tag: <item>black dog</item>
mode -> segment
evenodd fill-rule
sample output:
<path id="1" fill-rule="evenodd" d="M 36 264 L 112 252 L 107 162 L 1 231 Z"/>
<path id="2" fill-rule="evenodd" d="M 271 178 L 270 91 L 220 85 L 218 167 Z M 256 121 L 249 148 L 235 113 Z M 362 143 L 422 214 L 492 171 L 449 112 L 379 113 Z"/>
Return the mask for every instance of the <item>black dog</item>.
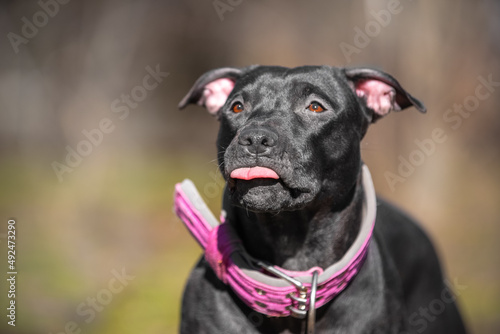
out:
<path id="1" fill-rule="evenodd" d="M 361 180 L 362 161 L 360 155 L 360 143 L 369 125 L 393 110 L 398 111 L 411 106 L 425 113 L 423 104 L 406 92 L 394 78 L 380 71 L 364 68 L 349 69 L 318 66 L 291 68 L 264 66 L 253 66 L 242 69 L 230 68 L 215 69 L 202 75 L 178 107 L 182 108 L 191 103 L 202 105 L 221 122 L 217 142 L 219 167 L 227 183 L 223 207 L 227 215 L 227 222 L 233 227 L 250 256 L 288 270 L 305 271 L 312 267 L 325 268 L 340 260 L 353 243 L 359 231 L 362 218 L 364 191 Z M 379 198 L 375 226 L 366 259 L 359 272 L 339 295 L 316 311 L 316 333 L 466 333 L 450 289 L 445 284 L 437 256 L 427 236 L 409 217 Z M 254 311 L 239 299 L 231 288 L 218 279 L 203 257 L 190 276 L 183 298 L 181 333 L 303 333 L 305 320 L 288 317 L 268 317 Z M 429 313 L 428 307 L 435 300 L 439 300 L 439 315 Z"/>

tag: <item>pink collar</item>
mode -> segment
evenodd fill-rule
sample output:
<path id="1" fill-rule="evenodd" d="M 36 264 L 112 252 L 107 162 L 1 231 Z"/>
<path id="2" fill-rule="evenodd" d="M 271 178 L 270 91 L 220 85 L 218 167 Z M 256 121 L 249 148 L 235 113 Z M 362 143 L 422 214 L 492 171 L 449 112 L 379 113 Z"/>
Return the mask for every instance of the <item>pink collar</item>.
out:
<path id="1" fill-rule="evenodd" d="M 359 271 L 365 260 L 375 222 L 376 212 L 376 202 L 375 193 L 370 173 L 367 167 L 363 164 L 362 171 L 362 180 L 365 193 L 363 208 L 363 218 L 360 230 L 354 242 L 341 259 L 337 262 L 325 269 L 315 267 L 303 272 L 288 271 L 279 267 L 265 264 L 251 257 L 245 250 L 230 224 L 224 222 L 220 224 L 205 204 L 192 182 L 187 179 L 175 186 L 175 211 L 201 246 L 205 249 L 205 257 L 219 279 L 230 286 L 235 293 L 249 306 L 258 312 L 271 316 L 292 316 L 304 318 L 311 305 L 313 310 L 327 303 L 341 293 Z"/>

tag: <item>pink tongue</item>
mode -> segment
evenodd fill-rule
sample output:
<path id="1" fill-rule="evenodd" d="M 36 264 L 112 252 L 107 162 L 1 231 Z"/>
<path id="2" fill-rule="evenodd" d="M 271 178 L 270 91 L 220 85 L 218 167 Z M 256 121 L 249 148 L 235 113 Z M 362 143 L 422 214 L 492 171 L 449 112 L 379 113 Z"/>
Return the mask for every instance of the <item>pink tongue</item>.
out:
<path id="1" fill-rule="evenodd" d="M 239 168 L 232 171 L 230 175 L 231 178 L 247 180 L 258 178 L 263 178 L 280 179 L 277 173 L 271 169 L 263 167 L 253 167 L 251 168 Z"/>

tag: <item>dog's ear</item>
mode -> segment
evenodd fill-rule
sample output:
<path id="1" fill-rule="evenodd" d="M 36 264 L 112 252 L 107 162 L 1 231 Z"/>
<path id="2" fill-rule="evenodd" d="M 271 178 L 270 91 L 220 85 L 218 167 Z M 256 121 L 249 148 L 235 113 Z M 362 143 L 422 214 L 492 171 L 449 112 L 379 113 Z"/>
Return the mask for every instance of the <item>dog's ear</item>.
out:
<path id="1" fill-rule="evenodd" d="M 372 122 L 373 122 L 389 113 L 391 111 L 399 111 L 411 106 L 413 106 L 422 113 L 426 113 L 426 107 L 417 99 L 412 96 L 390 75 L 384 72 L 368 68 L 345 68 L 344 72 L 346 76 L 357 96 L 363 100 L 367 107 L 373 111 Z"/>
<path id="2" fill-rule="evenodd" d="M 195 83 L 187 94 L 178 105 L 181 110 L 190 103 L 197 104 L 205 107 L 209 113 L 215 116 L 219 110 L 225 103 L 234 86 L 237 79 L 242 75 L 243 71 L 239 69 L 226 67 L 212 70 L 202 75 Z"/>

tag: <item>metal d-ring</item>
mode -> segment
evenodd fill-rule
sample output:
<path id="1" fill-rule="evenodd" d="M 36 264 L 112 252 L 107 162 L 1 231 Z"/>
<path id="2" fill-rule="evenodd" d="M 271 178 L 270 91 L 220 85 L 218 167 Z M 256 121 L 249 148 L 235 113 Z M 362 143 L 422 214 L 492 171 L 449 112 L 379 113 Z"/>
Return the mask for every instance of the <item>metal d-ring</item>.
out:
<path id="1" fill-rule="evenodd" d="M 307 288 L 298 280 L 284 273 L 272 266 L 264 263 L 260 261 L 256 261 L 257 265 L 269 272 L 287 281 L 296 287 L 298 295 L 294 295 L 294 293 L 290 293 L 289 296 L 292 299 L 297 303 L 297 307 L 291 305 L 287 308 L 290 310 L 292 316 L 296 318 L 302 319 L 306 318 L 307 314 Z"/>
<path id="2" fill-rule="evenodd" d="M 316 307 L 315 309 L 316 296 L 319 272 L 318 271 L 314 271 L 312 278 L 309 306 L 308 314 L 307 329 L 307 334 L 314 334 L 315 330 L 315 325 L 316 311 L 315 313 Z"/>
<path id="3" fill-rule="evenodd" d="M 275 275 L 284 279 L 296 287 L 298 290 L 299 295 L 295 297 L 292 293 L 288 296 L 298 303 L 298 308 L 291 306 L 289 308 L 291 315 L 302 320 L 308 315 L 307 328 L 307 334 L 314 334 L 315 330 L 315 316 L 316 318 L 315 305 L 319 271 L 314 271 L 312 278 L 311 291 L 309 301 L 309 307 L 307 310 L 307 289 L 301 282 L 294 278 L 289 276 L 275 268 L 260 261 L 256 261 L 259 266 L 265 270 Z"/>

